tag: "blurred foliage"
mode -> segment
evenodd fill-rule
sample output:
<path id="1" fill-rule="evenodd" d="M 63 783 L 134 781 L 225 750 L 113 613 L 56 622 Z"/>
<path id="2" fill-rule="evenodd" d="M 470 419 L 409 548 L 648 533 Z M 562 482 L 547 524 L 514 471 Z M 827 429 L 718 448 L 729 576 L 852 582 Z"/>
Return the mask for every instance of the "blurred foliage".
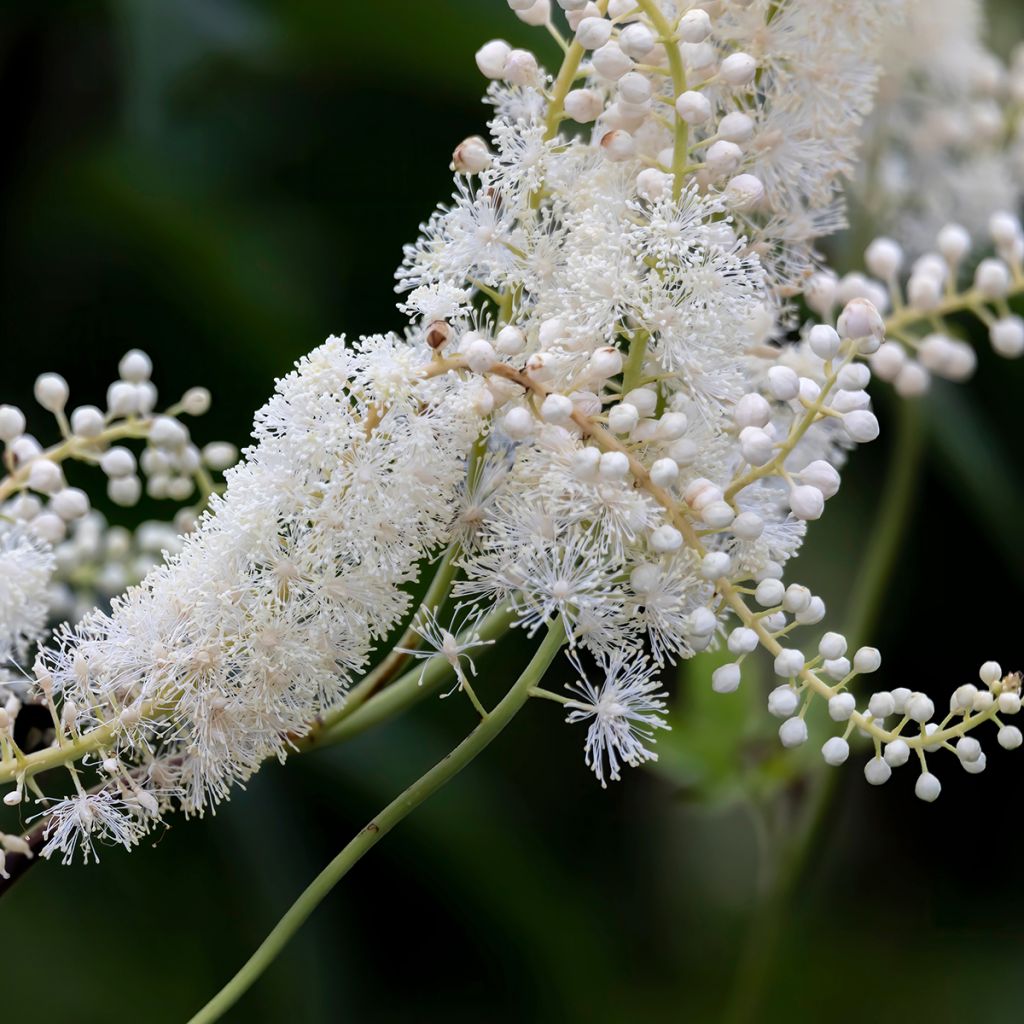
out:
<path id="1" fill-rule="evenodd" d="M 471 53 L 489 35 L 536 41 L 496 0 L 343 2 L 324 0 L 8 0 L 0 9 L 0 67 L 5 145 L 0 170 L 0 329 L 5 399 L 26 403 L 35 373 L 55 368 L 71 380 L 77 401 L 97 401 L 125 348 L 150 350 L 167 401 L 195 382 L 212 387 L 218 403 L 196 435 L 244 442 L 252 411 L 294 360 L 330 332 L 367 333 L 396 326 L 390 273 L 418 223 L 448 190 L 450 149 L 485 120 Z M 752 913 L 787 843 L 797 845 L 799 812 L 824 789 L 815 749 L 783 755 L 762 707 L 770 669 L 729 698 L 709 693 L 713 656 L 685 665 L 660 764 L 602 793 L 583 768 L 581 732 L 569 730 L 552 707 L 532 708 L 477 764 L 361 863 L 230 1019 L 244 1021 L 706 1021 L 723 1019 Z M 211 820 L 175 823 L 152 849 L 108 852 L 99 868 L 39 866 L 0 907 L 6 934 L 4 1020 L 182 1022 L 232 973 L 301 888 L 374 811 L 451 747 L 473 720 L 455 701 L 425 706 L 377 734 L 267 770 Z M 837 774 L 798 883 L 774 906 L 766 990 L 749 1020 L 801 1022 L 1018 1020 L 1024 981 L 1014 967 L 1024 947 L 1012 825 L 1022 763 L 995 749 L 980 780 L 945 766 L 943 801 L 931 808 L 913 801 L 909 774 L 879 792 L 864 785 L 856 766 Z M 1021 529 L 1020 368 L 984 357 L 974 385 L 937 391 L 926 404 L 931 446 L 913 525 L 902 544 L 873 641 L 885 650 L 888 681 L 946 692 L 991 656 L 1014 668 L 1022 659 L 1019 610 L 1024 581 Z M 844 602 L 873 534 L 888 451 L 883 443 L 860 453 L 797 567 L 802 580 L 827 597 L 833 624 L 849 620 Z M 507 655 L 488 661 L 481 688 L 495 696 L 527 654 L 513 641 Z M 1020 5 L 1010 0 L 1001 8 L 1000 39 L 1020 31 Z"/>

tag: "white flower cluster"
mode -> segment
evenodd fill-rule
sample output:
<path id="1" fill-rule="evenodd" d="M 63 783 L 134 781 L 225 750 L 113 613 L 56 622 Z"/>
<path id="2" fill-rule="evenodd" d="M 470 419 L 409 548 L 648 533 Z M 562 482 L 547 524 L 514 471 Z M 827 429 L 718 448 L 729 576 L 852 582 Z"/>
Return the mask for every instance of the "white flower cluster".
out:
<path id="1" fill-rule="evenodd" d="M 180 549 L 104 610 L 62 629 L 36 662 L 34 694 L 53 714 L 54 744 L 26 755 L 14 747 L 14 705 L 0 725 L 10 806 L 35 792 L 47 817 L 45 854 L 90 854 L 101 839 L 130 846 L 173 805 L 199 814 L 340 704 L 374 648 L 406 615 L 422 563 L 442 550 L 461 575 L 452 592 L 470 606 L 463 633 L 438 621 L 440 605 L 422 608 L 412 630 L 443 657 L 483 715 L 464 668 L 485 612 L 506 606 L 527 633 L 559 621 L 580 679 L 560 701 L 572 722 L 587 722 L 586 759 L 602 784 L 650 758 L 665 706 L 659 670 L 724 640 L 736 660 L 714 673 L 716 691 L 738 689 L 746 657 L 764 648 L 784 682 L 769 698 L 785 746 L 805 742 L 808 706 L 822 699 L 889 754 L 956 742 L 964 764 L 979 764 L 969 730 L 1011 709 L 1018 683 L 986 666 L 987 691 L 956 690 L 954 717 L 931 729 L 924 696 L 896 691 L 875 695 L 862 713 L 846 688 L 881 662 L 870 647 L 847 659 L 845 638 L 829 632 L 811 659 L 790 643 L 794 630 L 824 621 L 823 599 L 782 575 L 838 488 L 846 451 L 879 435 L 867 390 L 873 370 L 907 394 L 920 393 L 930 371 L 963 379 L 974 361 L 941 318 L 966 308 L 991 319 L 996 350 L 1020 355 L 1006 298 L 1023 289 L 1021 225 L 1007 214 L 992 221 L 1000 258 L 982 262 L 967 293 L 957 287 L 971 239 L 959 228 L 944 228 L 937 251 L 916 261 L 903 293 L 903 250 L 883 238 L 868 251 L 869 273 L 839 280 L 821 269 L 813 245 L 842 221 L 841 188 L 873 97 L 883 40 L 899 26 L 904 4 L 877 0 L 599 0 L 558 0 L 573 38 L 562 39 L 549 0 L 508 0 L 522 20 L 550 28 L 565 50 L 561 70 L 549 76 L 533 53 L 493 40 L 476 54 L 495 111 L 489 139 L 468 138 L 455 150 L 456 194 L 424 226 L 397 274 L 407 330 L 346 345 L 335 338 L 305 359 L 256 418 L 255 443 Z M 140 463 L 151 493 L 188 497 L 181 481 L 204 463 L 173 414 L 146 421 L 150 447 Z M 60 465 L 21 439 L 14 413 L 0 412 L 21 487 L 61 495 Z M 118 390 L 136 404 L 94 416 L 90 436 L 109 438 L 112 414 L 134 431 L 148 374 L 136 355 Z M 94 456 L 111 478 L 111 497 L 138 497 L 134 460 L 107 446 Z M 60 526 L 10 538 L 50 569 L 66 516 Z M 40 795 L 38 775 L 66 765 L 76 794 L 55 804 Z M 25 647 L 43 623 L 11 615 L 8 644 Z M 798 329 L 793 299 L 803 293 L 819 319 Z M 46 383 L 39 399 L 61 417 L 66 394 Z M 66 442 L 79 454 L 91 451 L 73 413 Z M 826 760 L 845 760 L 846 735 L 826 743 Z M 56 559 L 77 565 L 78 530 Z M 100 782 L 92 793 L 80 781 L 82 759 Z M 19 531 L 53 513 L 36 508 Z"/>
<path id="2" fill-rule="evenodd" d="M 876 112 L 868 129 L 869 146 L 856 187 L 856 195 L 878 225 L 885 224 L 915 256 L 927 248 L 942 225 L 951 220 L 964 225 L 972 234 L 980 235 L 993 209 L 1017 210 L 1024 195 L 1024 50 L 1018 47 L 1008 67 L 984 45 L 984 4 L 979 0 L 917 0 L 909 6 L 907 30 L 893 35 L 883 55 L 885 71 Z"/>

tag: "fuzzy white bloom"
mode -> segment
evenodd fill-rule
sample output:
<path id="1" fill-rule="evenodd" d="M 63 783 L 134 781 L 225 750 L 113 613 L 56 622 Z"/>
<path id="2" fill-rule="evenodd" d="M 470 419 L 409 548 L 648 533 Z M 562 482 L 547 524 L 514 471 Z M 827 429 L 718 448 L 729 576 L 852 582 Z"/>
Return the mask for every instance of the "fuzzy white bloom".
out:
<path id="1" fill-rule="evenodd" d="M 869 276 L 817 273 L 816 241 L 842 225 L 841 177 L 854 169 L 861 124 L 871 109 L 884 41 L 906 13 L 904 0 L 724 0 L 711 17 L 682 0 L 638 0 L 627 25 L 590 5 L 563 4 L 577 37 L 561 74 L 549 76 L 533 54 L 494 40 L 476 54 L 494 112 L 488 139 L 473 137 L 455 151 L 455 194 L 423 226 L 396 275 L 406 330 L 349 344 L 335 337 L 300 362 L 255 419 L 254 442 L 184 540 L 166 543 L 167 558 L 110 603 L 61 628 L 36 660 L 34 698 L 50 710 L 57 731 L 103 757 L 104 787 L 52 806 L 45 855 L 93 854 L 95 840 L 131 845 L 172 806 L 201 814 L 272 757 L 284 758 L 317 717 L 338 708 L 378 644 L 407 616 L 420 569 L 444 549 L 461 575 L 452 592 L 467 602 L 468 632 L 442 628 L 433 606 L 412 621 L 430 656 L 441 654 L 481 712 L 466 671 L 481 615 L 505 607 L 529 635 L 557 619 L 582 678 L 568 703 L 570 722 L 589 722 L 585 758 L 603 785 L 649 759 L 666 707 L 654 671 L 707 649 L 725 632 L 737 661 L 711 681 L 723 695 L 740 686 L 742 660 L 760 644 L 785 682 L 768 701 L 786 747 L 807 741 L 807 704 L 826 698 L 834 720 L 866 732 L 895 755 L 868 766 L 869 782 L 884 783 L 904 746 L 930 751 L 1019 703 L 1019 680 L 994 673 L 952 726 L 930 723 L 936 705 L 923 694 L 877 693 L 862 713 L 846 687 L 881 661 L 871 647 L 847 657 L 845 637 L 828 633 L 818 661 L 790 643 L 794 628 L 822 623 L 826 605 L 806 587 L 782 582 L 788 564 L 838 491 L 846 452 L 880 433 L 867 390 L 874 368 L 903 394 L 922 392 L 932 371 L 962 380 L 974 369 L 973 353 L 952 337 L 917 337 L 915 324 L 936 320 L 963 237 L 947 230 L 941 253 L 912 265 L 898 335 L 916 358 L 885 340 L 885 314 L 905 265 L 903 248 L 886 238 L 868 250 Z M 204 412 L 210 396 L 197 388 L 165 415 L 157 415 L 148 358 L 130 352 L 102 412 L 86 407 L 71 412 L 72 446 L 105 472 L 112 501 L 132 505 L 142 493 L 183 501 L 236 454 L 223 446 L 196 447 L 176 412 Z M 94 556 L 102 529 L 15 409 L 0 406 L 0 436 L 14 473 L 1 492 L 13 522 L 30 525 L 37 542 L 9 527 L 0 544 L 21 559 L 0 585 L 1 642 L 21 654 L 46 624 L 17 594 L 47 585 L 54 556 L 66 582 Z M 997 308 L 1024 279 L 1020 222 L 1005 214 L 990 225 L 1000 256 L 978 267 L 976 291 Z M 12 806 L 25 797 L 22 763 L 9 751 L 13 717 L 5 709 L 0 732 Z M 108 422 L 144 422 L 145 453 L 110 444 Z M 155 543 L 117 536 L 124 585 Z M 36 393 L 62 424 L 68 385 L 48 374 Z M 1023 334 L 1003 310 L 992 344 L 1010 355 Z M 790 301 L 801 292 L 821 321 L 798 330 Z M 922 732 L 904 737 L 883 721 L 905 711 Z M 547 20 L 547 5 L 514 4 L 530 23 Z M 845 735 L 822 751 L 831 765 L 846 760 Z M 1019 732 L 1002 728 L 1003 746 L 1019 745 Z M 930 779 L 918 789 L 924 800 L 939 795 Z M 984 764 L 967 743 L 962 763 Z"/>
<path id="2" fill-rule="evenodd" d="M 604 681 L 597 686 L 584 678 L 568 689 L 578 695 L 566 705 L 571 709 L 567 717 L 568 723 L 590 722 L 584 747 L 586 760 L 603 788 L 610 781 L 619 781 L 623 764 L 635 767 L 658 756 L 651 748 L 655 730 L 669 728 L 664 719 L 666 693 L 660 691 L 659 684 L 651 678 L 647 664 L 642 660 L 628 661 L 621 656 L 612 655 L 603 663 Z"/>
<path id="3" fill-rule="evenodd" d="M 49 608 L 49 584 L 56 565 L 52 550 L 25 527 L 18 525 L 10 526 L 0 523 L 0 662 L 23 658 L 30 644 L 40 639 L 46 626 Z"/>

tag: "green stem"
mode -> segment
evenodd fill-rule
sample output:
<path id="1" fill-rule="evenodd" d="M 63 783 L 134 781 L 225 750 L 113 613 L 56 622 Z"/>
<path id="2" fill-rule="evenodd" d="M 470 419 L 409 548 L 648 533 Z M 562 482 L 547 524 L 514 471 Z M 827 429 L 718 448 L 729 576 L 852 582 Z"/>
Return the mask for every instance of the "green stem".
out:
<path id="1" fill-rule="evenodd" d="M 306 889 L 239 972 L 211 1001 L 190 1020 L 189 1024 L 211 1024 L 221 1018 L 265 971 L 310 915 L 346 873 L 385 835 L 410 813 L 452 779 L 493 741 L 530 699 L 529 692 L 541 679 L 567 640 L 559 618 L 549 625 L 547 634 L 528 666 L 509 692 L 498 705 L 461 744 L 378 814 L 338 855 Z"/>
<path id="2" fill-rule="evenodd" d="M 623 371 L 622 394 L 625 395 L 639 386 L 642 379 L 648 344 L 650 335 L 647 331 L 638 331 L 631 340 L 628 354 Z"/>
<path id="3" fill-rule="evenodd" d="M 637 7 L 647 15 L 664 44 L 676 98 L 687 90 L 687 76 L 681 51 L 673 29 L 657 0 L 637 0 Z M 677 201 L 681 196 L 686 176 L 689 144 L 689 124 L 676 114 L 672 169 L 673 177 L 673 196 Z"/>
<path id="4" fill-rule="evenodd" d="M 783 830 L 791 838 L 779 856 L 773 882 L 756 907 L 746 940 L 726 1021 L 730 1024 L 747 1024 L 764 1018 L 764 992 L 789 918 L 792 894 L 813 850 L 817 847 L 840 776 L 836 769 L 821 769 L 810 779 L 811 789 L 794 828 Z M 920 405 L 908 400 L 899 404 L 895 444 L 877 522 L 855 584 L 848 618 L 847 635 L 851 650 L 869 639 L 885 606 L 887 582 L 908 528 L 923 460 L 924 434 Z"/>

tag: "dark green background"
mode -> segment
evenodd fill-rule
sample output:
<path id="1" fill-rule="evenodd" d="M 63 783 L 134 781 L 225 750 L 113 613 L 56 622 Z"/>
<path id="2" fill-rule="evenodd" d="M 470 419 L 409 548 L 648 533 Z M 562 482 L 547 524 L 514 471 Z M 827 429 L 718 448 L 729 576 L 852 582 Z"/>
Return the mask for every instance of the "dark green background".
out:
<path id="1" fill-rule="evenodd" d="M 494 33 L 544 46 L 542 35 L 517 23 L 500 0 L 277 0 L 123 0 L 104 3 L 7 0 L 1 6 L 0 323 L 4 399 L 25 402 L 36 372 L 57 369 L 71 380 L 76 402 L 99 400 L 123 350 L 138 345 L 153 354 L 165 399 L 198 382 L 213 389 L 217 405 L 196 435 L 244 442 L 251 413 L 294 360 L 332 332 L 356 334 L 398 326 L 390 276 L 417 224 L 448 191 L 450 149 L 485 120 L 472 51 Z M 581 739 L 550 707 L 531 708 L 479 762 L 362 862 L 229 1020 L 251 1022 L 720 1021 L 758 885 L 754 829 L 736 790 L 759 760 L 764 714 L 706 698 L 710 666 L 689 665 L 660 772 L 635 772 L 605 794 L 582 766 Z M 0 906 L 1 1020 L 182 1022 L 236 969 L 306 882 L 375 811 L 451 747 L 472 722 L 465 706 L 433 703 L 376 735 L 266 771 L 212 819 L 175 823 L 152 849 L 108 852 L 99 867 L 38 866 Z M 971 779 L 949 758 L 938 763 L 946 792 L 935 807 L 913 800 L 911 768 L 881 792 L 867 788 L 854 765 L 844 774 L 818 839 L 761 945 L 775 956 L 751 1021 L 1019 1021 L 1024 947 L 1017 827 L 1024 754 L 1002 755 L 990 736 L 990 771 Z M 1024 575 L 1019 415 L 1022 369 L 985 356 L 972 386 L 939 391 L 922 411 L 932 433 L 929 462 L 873 640 L 884 649 L 886 683 L 931 689 L 940 699 L 992 656 L 1010 669 L 1024 663 L 1019 616 Z M 795 571 L 828 598 L 836 626 L 873 524 L 888 454 L 883 441 L 860 454 Z M 769 769 L 753 776 L 774 810 L 799 804 L 806 785 L 799 768 L 770 747 Z M 514 649 L 485 668 L 481 690 L 495 696 L 526 652 Z M 1006 2 L 1005 23 L 1022 20 L 1014 0 Z"/>

